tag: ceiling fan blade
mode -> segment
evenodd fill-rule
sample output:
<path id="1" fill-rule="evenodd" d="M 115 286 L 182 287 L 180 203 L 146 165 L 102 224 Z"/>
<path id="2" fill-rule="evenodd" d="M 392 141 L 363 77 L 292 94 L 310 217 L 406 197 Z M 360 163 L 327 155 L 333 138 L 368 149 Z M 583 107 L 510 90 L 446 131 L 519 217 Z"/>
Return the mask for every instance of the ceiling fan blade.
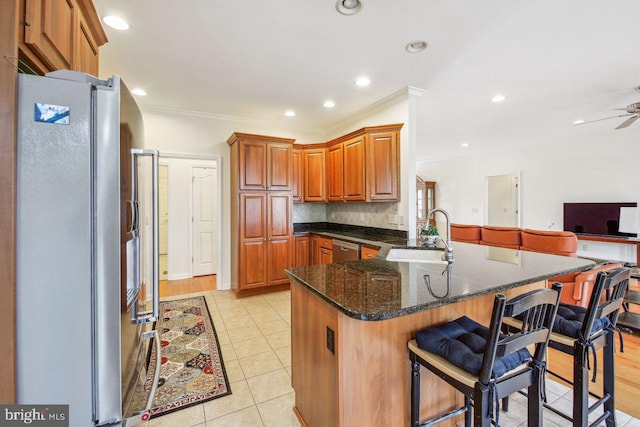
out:
<path id="1" fill-rule="evenodd" d="M 632 117 L 631 117 L 615 128 L 616 130 L 619 129 L 625 128 L 632 124 L 634 122 L 640 117 L 637 114 Z"/>
<path id="2" fill-rule="evenodd" d="M 577 125 L 582 125 L 596 122 L 600 121 L 607 120 L 615 118 L 626 117 L 633 115 L 635 113 L 630 113 L 626 114 L 623 114 L 609 117 L 597 119 L 580 123 Z"/>

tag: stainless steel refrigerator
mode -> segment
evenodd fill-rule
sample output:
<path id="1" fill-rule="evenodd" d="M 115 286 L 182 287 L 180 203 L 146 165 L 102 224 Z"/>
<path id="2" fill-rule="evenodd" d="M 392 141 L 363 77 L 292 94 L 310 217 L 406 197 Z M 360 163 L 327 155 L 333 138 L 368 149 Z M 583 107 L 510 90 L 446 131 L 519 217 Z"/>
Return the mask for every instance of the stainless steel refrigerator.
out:
<path id="1" fill-rule="evenodd" d="M 151 346 L 155 346 L 156 358 L 161 358 L 158 333 L 150 329 L 158 314 L 158 245 L 157 150 L 144 150 L 142 117 L 134 100 L 119 77 L 101 80 L 85 74 L 62 70 L 42 76 L 19 74 L 17 162 L 17 283 L 16 290 L 17 404 L 68 404 L 70 427 L 126 425 L 146 419 L 158 378 L 158 372 L 146 372 Z"/>

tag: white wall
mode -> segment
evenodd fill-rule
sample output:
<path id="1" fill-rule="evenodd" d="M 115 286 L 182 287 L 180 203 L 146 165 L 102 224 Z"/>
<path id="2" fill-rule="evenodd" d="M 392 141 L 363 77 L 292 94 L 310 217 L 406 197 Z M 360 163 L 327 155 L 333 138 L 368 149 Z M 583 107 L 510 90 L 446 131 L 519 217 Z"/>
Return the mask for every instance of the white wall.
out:
<path id="1" fill-rule="evenodd" d="M 243 121 L 221 120 L 218 116 L 202 114 L 185 114 L 179 111 L 157 111 L 146 109 L 143 113 L 145 128 L 145 147 L 158 149 L 161 154 L 165 153 L 201 156 L 218 156 L 220 160 L 217 166 L 222 169 L 221 196 L 222 218 L 222 248 L 218 260 L 220 264 L 219 269 L 223 279 L 217 283 L 217 289 L 230 289 L 230 196 L 229 147 L 226 141 L 233 132 L 240 132 L 275 136 L 296 139 L 300 142 L 316 142 L 324 140 L 324 135 L 312 130 L 291 130 L 268 124 L 241 122 Z M 185 274 L 184 267 L 176 265 L 175 274 Z M 174 236 L 173 241 L 181 236 Z M 170 253 L 176 251 L 170 248 Z"/>
<path id="2" fill-rule="evenodd" d="M 640 134 L 638 129 L 613 131 L 590 139 L 551 141 L 539 146 L 518 147 L 434 162 L 422 162 L 417 165 L 417 172 L 423 179 L 436 181 L 437 205 L 451 213 L 452 222 L 485 225 L 485 177 L 521 172 L 521 224 L 522 228 L 562 230 L 563 202 L 615 202 L 640 201 L 640 169 L 637 165 L 640 157 Z M 581 242 L 578 255 L 635 261 L 635 251 L 632 246 L 588 242 Z"/>

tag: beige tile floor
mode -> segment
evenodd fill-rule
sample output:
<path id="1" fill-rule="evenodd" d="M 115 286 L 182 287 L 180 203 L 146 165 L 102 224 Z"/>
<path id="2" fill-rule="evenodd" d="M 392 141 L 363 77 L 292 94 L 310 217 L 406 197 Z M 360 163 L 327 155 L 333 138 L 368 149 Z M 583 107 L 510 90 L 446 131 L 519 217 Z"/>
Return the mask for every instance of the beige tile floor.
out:
<path id="1" fill-rule="evenodd" d="M 204 295 L 219 339 L 232 394 L 149 421 L 144 427 L 295 427 L 301 426 L 292 410 L 294 403 L 294 392 L 291 386 L 290 291 L 240 299 L 236 299 L 230 291 L 208 291 L 210 292 L 183 295 L 177 298 Z M 517 427 L 526 426 L 526 398 L 516 394 L 511 397 L 509 413 L 501 412 L 499 420 L 502 427 Z M 547 394 L 549 402 L 559 409 L 569 413 L 571 406 L 571 389 L 552 381 L 547 381 Z M 569 422 L 545 409 L 543 425 L 553 427 L 570 426 Z M 623 427 L 640 427 L 640 420 L 618 411 L 617 425 Z"/>

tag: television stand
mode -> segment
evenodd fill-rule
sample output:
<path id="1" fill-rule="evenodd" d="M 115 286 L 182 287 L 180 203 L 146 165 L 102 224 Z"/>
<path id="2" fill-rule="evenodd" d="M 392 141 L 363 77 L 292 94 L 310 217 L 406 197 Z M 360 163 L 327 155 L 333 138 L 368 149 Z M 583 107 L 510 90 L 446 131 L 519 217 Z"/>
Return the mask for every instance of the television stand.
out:
<path id="1" fill-rule="evenodd" d="M 640 239 L 638 238 L 621 237 L 607 236 L 596 235 L 580 234 L 576 234 L 578 239 L 579 240 L 592 241 L 613 243 L 620 244 L 627 244 L 636 246 L 636 267 L 640 267 Z M 638 275 L 640 272 L 635 269 L 632 272 L 633 275 Z"/>

